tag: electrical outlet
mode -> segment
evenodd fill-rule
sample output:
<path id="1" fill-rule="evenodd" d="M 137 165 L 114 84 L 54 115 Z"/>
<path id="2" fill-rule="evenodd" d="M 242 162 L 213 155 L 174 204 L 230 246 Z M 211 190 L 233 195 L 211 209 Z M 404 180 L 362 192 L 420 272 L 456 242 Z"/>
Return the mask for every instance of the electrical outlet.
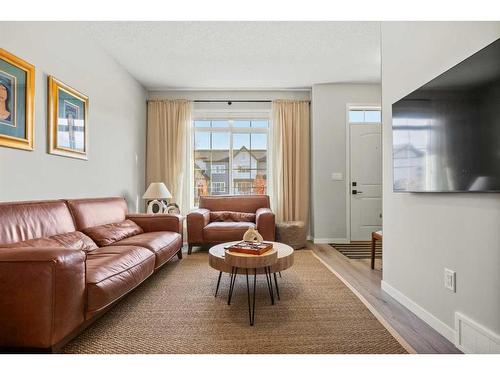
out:
<path id="1" fill-rule="evenodd" d="M 456 272 L 452 270 L 445 268 L 444 271 L 444 287 L 454 292 L 456 292 Z"/>

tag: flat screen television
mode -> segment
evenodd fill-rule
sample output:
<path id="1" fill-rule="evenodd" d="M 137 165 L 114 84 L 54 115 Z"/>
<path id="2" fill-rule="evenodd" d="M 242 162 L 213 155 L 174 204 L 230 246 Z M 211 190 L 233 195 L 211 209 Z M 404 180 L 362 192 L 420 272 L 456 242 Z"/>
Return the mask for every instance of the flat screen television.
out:
<path id="1" fill-rule="evenodd" d="M 403 98 L 392 105 L 393 155 L 393 191 L 398 192 L 500 192 L 500 38 L 486 47 Z"/>

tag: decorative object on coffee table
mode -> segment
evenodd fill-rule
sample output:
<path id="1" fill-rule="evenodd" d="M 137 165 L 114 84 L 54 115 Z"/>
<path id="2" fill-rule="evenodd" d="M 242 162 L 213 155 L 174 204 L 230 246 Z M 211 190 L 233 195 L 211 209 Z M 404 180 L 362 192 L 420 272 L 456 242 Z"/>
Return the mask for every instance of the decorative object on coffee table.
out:
<path id="1" fill-rule="evenodd" d="M 155 182 L 151 183 L 142 198 L 148 200 L 147 213 L 159 214 L 168 212 L 167 204 L 166 200 L 173 197 L 163 182 Z"/>
<path id="2" fill-rule="evenodd" d="M 244 241 L 253 242 L 263 242 L 263 238 L 257 230 L 253 228 L 249 228 L 244 234 L 243 239 Z"/>
<path id="3" fill-rule="evenodd" d="M 290 246 L 294 249 L 299 249 L 304 248 L 306 244 L 307 232 L 304 221 L 288 221 L 286 222 L 277 223 L 276 231 L 277 241 L 284 243 Z"/>
<path id="4" fill-rule="evenodd" d="M 253 255 L 237 252 L 233 252 L 229 249 L 225 251 L 225 259 L 231 269 L 230 287 L 228 297 L 228 305 L 230 305 L 232 294 L 234 290 L 234 284 L 239 270 L 243 270 L 246 276 L 248 305 L 249 317 L 250 325 L 253 326 L 255 321 L 255 297 L 256 287 L 257 269 L 264 270 L 266 277 L 267 284 L 271 300 L 271 304 L 275 305 L 272 278 L 271 267 L 277 263 L 277 256 L 278 252 L 276 249 L 272 249 L 261 255 Z M 253 270 L 253 292 L 251 295 L 248 273 Z M 276 288 L 278 292 L 276 274 L 274 274 Z"/>
<path id="5" fill-rule="evenodd" d="M 262 242 L 246 241 L 243 241 L 227 247 L 226 250 L 234 252 L 244 253 L 252 255 L 261 255 L 268 251 L 272 249 L 273 247 L 272 243 Z"/>

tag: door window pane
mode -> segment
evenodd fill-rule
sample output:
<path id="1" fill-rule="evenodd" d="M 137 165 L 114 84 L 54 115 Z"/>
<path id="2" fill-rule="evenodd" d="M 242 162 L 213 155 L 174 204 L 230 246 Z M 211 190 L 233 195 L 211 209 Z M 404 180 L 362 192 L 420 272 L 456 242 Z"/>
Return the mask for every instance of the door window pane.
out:
<path id="1" fill-rule="evenodd" d="M 365 122 L 378 123 L 382 122 L 381 121 L 381 111 L 377 110 L 368 110 L 370 111 L 365 111 Z"/>
<path id="2" fill-rule="evenodd" d="M 364 122 L 364 111 L 360 110 L 350 110 L 349 113 L 349 122 L 354 123 Z"/>

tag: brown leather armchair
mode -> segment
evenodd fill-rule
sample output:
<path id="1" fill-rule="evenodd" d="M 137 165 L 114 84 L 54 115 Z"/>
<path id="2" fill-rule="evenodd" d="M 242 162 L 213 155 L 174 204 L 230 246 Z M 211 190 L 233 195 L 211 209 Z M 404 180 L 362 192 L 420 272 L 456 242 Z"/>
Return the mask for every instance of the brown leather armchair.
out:
<path id="1" fill-rule="evenodd" d="M 192 211 L 187 216 L 188 254 L 191 254 L 192 247 L 195 246 L 241 240 L 245 232 L 250 228 L 255 228 L 263 236 L 264 240 L 270 241 L 274 241 L 275 237 L 275 217 L 270 208 L 270 203 L 268 195 L 246 195 L 242 196 L 201 196 L 198 209 Z"/>

